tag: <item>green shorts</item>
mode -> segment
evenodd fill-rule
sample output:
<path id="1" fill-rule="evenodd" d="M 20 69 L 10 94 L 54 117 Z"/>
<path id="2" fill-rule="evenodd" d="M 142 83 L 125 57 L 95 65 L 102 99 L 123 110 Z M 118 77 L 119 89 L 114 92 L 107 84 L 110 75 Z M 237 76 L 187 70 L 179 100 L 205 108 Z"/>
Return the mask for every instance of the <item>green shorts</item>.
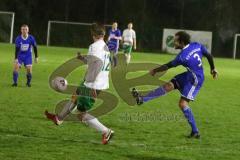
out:
<path id="1" fill-rule="evenodd" d="M 132 50 L 132 45 L 123 44 L 123 52 L 126 53 L 130 54 Z"/>
<path id="2" fill-rule="evenodd" d="M 91 89 L 87 87 L 82 83 L 81 83 L 79 87 L 77 89 L 77 109 L 82 112 L 85 112 L 91 109 L 95 102 L 95 100 L 91 95 Z"/>

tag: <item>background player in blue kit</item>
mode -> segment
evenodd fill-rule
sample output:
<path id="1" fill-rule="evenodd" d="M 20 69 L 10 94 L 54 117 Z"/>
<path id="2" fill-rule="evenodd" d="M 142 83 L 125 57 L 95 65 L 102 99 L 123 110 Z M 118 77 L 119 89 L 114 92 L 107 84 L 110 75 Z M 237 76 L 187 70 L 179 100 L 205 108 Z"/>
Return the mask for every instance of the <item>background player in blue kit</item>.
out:
<path id="1" fill-rule="evenodd" d="M 31 87 L 32 72 L 32 48 L 34 49 L 35 57 L 35 63 L 39 62 L 38 61 L 38 57 L 37 46 L 35 39 L 32 35 L 29 34 L 29 29 L 28 25 L 24 24 L 21 27 L 21 35 L 18 36 L 15 41 L 15 61 L 13 75 L 13 82 L 12 86 L 16 87 L 17 86 L 18 78 L 18 73 L 20 68 L 23 63 L 25 67 L 27 72 L 26 77 L 27 77 L 27 81 L 26 85 L 29 87 Z"/>
<path id="2" fill-rule="evenodd" d="M 176 76 L 169 82 L 168 82 L 144 96 L 141 96 L 135 88 L 133 88 L 132 93 L 136 100 L 138 105 L 139 105 L 150 100 L 164 95 L 172 90 L 177 89 L 180 91 L 181 95 L 179 102 L 179 106 L 192 129 L 190 135 L 187 137 L 199 138 L 200 136 L 198 128 L 197 128 L 193 114 L 189 106 L 189 101 L 193 101 L 195 97 L 199 91 L 204 81 L 204 73 L 202 63 L 202 57 L 205 56 L 208 60 L 211 69 L 211 73 L 214 79 L 218 78 L 217 77 L 217 72 L 215 68 L 212 56 L 208 52 L 204 46 L 198 43 L 194 42 L 190 43 L 190 35 L 185 32 L 181 31 L 175 34 L 174 44 L 176 49 L 181 49 L 181 52 L 177 55 L 175 59 L 166 64 L 152 70 L 150 70 L 150 74 L 153 76 L 158 72 L 162 72 L 174 67 L 181 65 L 185 67 L 187 71 Z"/>
<path id="3" fill-rule="evenodd" d="M 117 22 L 115 22 L 112 24 L 112 28 L 109 31 L 108 43 L 107 43 L 110 53 L 114 54 L 113 55 L 113 66 L 115 67 L 117 64 L 117 56 L 119 45 L 119 41 L 122 40 L 121 33 L 122 32 L 118 29 L 118 25 Z"/>

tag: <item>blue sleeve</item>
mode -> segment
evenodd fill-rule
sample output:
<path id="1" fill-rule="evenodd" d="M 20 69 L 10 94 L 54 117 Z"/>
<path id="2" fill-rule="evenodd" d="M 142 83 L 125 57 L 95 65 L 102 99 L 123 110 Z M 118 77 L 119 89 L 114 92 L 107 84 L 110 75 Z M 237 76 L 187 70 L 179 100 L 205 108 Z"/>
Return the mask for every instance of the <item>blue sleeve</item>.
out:
<path id="1" fill-rule="evenodd" d="M 18 36 L 15 40 L 15 44 L 16 48 L 20 48 L 21 44 L 20 46 L 20 41 Z"/>
<path id="2" fill-rule="evenodd" d="M 118 31 L 117 34 L 118 32 L 117 36 L 120 37 L 121 35 L 121 31 L 119 29 Z"/>
<path id="3" fill-rule="evenodd" d="M 201 50 L 203 55 L 206 56 L 208 53 L 209 55 L 209 53 L 204 45 L 201 45 Z"/>
<path id="4" fill-rule="evenodd" d="M 212 70 L 216 68 L 215 67 L 212 55 L 209 53 L 205 47 L 205 46 L 202 45 L 201 48 L 203 56 L 205 56 L 207 59 L 210 66 L 211 71 Z"/>
<path id="5" fill-rule="evenodd" d="M 177 55 L 175 59 L 170 62 L 173 68 L 174 67 L 175 67 L 182 64 L 182 60 L 180 55 L 181 54 Z"/>
<path id="6" fill-rule="evenodd" d="M 31 38 L 31 45 L 35 47 L 37 46 L 37 44 L 35 39 L 32 35 Z"/>

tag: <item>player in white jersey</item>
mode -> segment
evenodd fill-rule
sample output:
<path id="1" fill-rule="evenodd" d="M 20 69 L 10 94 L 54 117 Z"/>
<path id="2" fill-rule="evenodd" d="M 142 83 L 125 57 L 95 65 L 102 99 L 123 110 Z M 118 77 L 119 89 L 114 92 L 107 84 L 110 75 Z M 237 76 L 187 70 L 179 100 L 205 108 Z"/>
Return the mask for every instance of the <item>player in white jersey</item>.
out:
<path id="1" fill-rule="evenodd" d="M 128 64 L 130 63 L 131 55 L 132 47 L 133 47 L 135 51 L 136 49 L 136 34 L 134 30 L 131 28 L 133 28 L 133 24 L 131 22 L 128 24 L 128 28 L 123 31 L 122 39 L 123 41 L 123 52 L 125 53 L 126 59 L 126 63 Z"/>
<path id="2" fill-rule="evenodd" d="M 94 43 L 90 45 L 89 50 L 87 56 L 82 56 L 79 52 L 78 58 L 88 65 L 88 68 L 84 80 L 78 88 L 76 92 L 72 95 L 72 99 L 63 107 L 62 111 L 58 114 L 53 114 L 46 111 L 45 112 L 46 117 L 52 121 L 57 125 L 60 125 L 63 121 L 73 110 L 77 105 L 77 109 L 79 112 L 78 116 L 79 120 L 85 123 L 91 127 L 102 133 L 102 143 L 107 144 L 113 135 L 114 132 L 99 122 L 97 118 L 89 114 L 88 112 L 92 107 L 94 105 L 95 99 L 101 91 L 109 88 L 109 81 L 110 59 L 110 53 L 108 48 L 104 40 L 105 30 L 103 26 L 97 24 L 93 24 L 91 31 L 92 36 L 94 41 Z"/>

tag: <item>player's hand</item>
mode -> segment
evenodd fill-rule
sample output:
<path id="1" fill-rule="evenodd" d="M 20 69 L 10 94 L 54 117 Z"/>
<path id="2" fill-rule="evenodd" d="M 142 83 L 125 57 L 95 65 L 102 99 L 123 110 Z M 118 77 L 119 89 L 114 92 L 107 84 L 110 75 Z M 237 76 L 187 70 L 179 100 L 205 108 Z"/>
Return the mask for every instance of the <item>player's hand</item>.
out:
<path id="1" fill-rule="evenodd" d="M 110 35 L 109 37 L 109 41 L 111 39 L 116 39 L 116 36 L 114 35 Z"/>
<path id="2" fill-rule="evenodd" d="M 95 89 L 91 89 L 91 95 L 93 98 L 97 98 L 97 93 Z"/>
<path id="3" fill-rule="evenodd" d="M 76 102 L 77 98 L 77 94 L 73 94 L 71 98 L 71 100 L 74 104 Z"/>
<path id="4" fill-rule="evenodd" d="M 156 74 L 155 70 L 153 69 L 149 71 L 149 74 L 153 76 Z"/>
<path id="5" fill-rule="evenodd" d="M 18 63 L 18 59 L 14 59 L 14 63 L 17 64 Z"/>
<path id="6" fill-rule="evenodd" d="M 134 50 L 138 49 L 136 48 L 138 47 L 134 46 Z"/>
<path id="7" fill-rule="evenodd" d="M 83 61 L 84 60 L 84 56 L 81 55 L 81 52 L 77 52 L 77 58 Z"/>
<path id="8" fill-rule="evenodd" d="M 211 74 L 215 80 L 216 78 L 217 80 L 218 74 L 218 73 L 216 69 L 212 69 L 214 70 L 211 70 Z"/>
<path id="9" fill-rule="evenodd" d="M 35 58 L 35 63 L 38 63 L 38 58 Z"/>

